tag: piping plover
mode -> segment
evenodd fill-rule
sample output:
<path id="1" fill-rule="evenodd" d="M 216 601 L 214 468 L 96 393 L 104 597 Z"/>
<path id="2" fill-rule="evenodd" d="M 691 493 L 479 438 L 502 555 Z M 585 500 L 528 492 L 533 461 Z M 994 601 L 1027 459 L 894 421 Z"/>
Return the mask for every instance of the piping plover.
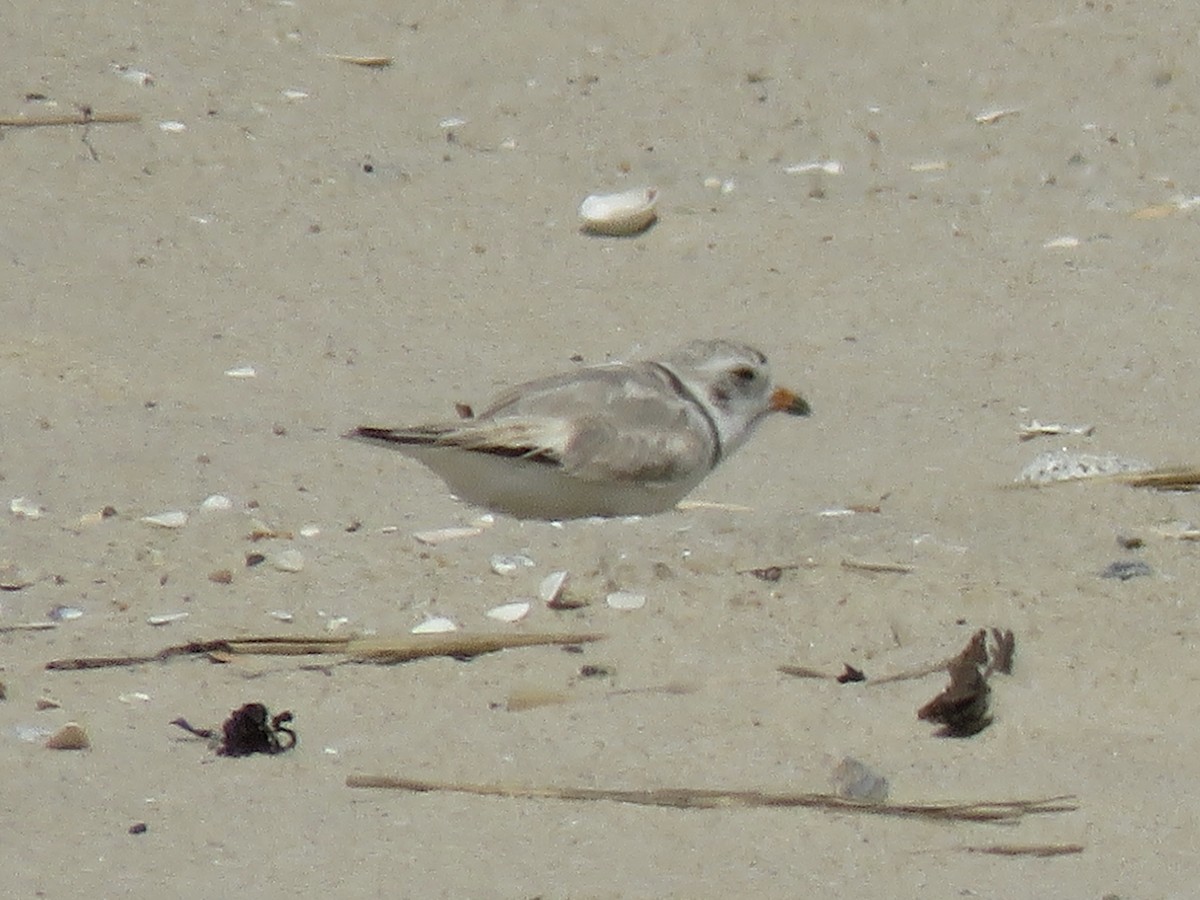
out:
<path id="1" fill-rule="evenodd" d="M 773 385 L 766 357 L 754 347 L 726 340 L 695 341 L 659 359 L 591 366 L 521 384 L 500 397 L 480 415 L 455 422 L 404 428 L 357 427 L 348 437 L 394 448 L 426 464 L 462 500 L 521 518 L 556 520 L 581 517 L 651 514 L 671 509 L 750 436 L 756 425 L 771 411 L 807 416 L 811 408 L 799 394 Z"/>

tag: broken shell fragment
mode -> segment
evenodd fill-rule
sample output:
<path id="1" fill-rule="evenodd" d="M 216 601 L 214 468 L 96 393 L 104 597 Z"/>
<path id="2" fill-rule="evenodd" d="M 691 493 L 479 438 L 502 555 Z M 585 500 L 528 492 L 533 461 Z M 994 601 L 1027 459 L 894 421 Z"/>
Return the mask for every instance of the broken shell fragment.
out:
<path id="1" fill-rule="evenodd" d="M 33 584 L 33 580 L 27 576 L 23 570 L 15 564 L 10 562 L 0 563 L 0 590 L 13 592 L 22 590 Z"/>
<path id="2" fill-rule="evenodd" d="M 432 617 L 427 619 L 423 622 L 411 629 L 411 634 L 436 634 L 453 632 L 457 630 L 457 626 L 451 619 L 444 617 Z"/>
<path id="3" fill-rule="evenodd" d="M 495 554 L 490 559 L 490 567 L 492 572 L 498 575 L 507 575 L 512 574 L 521 568 L 532 567 L 536 564 L 530 557 L 522 554 Z"/>
<path id="4" fill-rule="evenodd" d="M 206 498 L 201 505 L 201 509 L 208 511 L 224 511 L 233 508 L 233 502 L 229 497 L 219 494 L 213 494 Z"/>
<path id="5" fill-rule="evenodd" d="M 90 748 L 90 742 L 86 732 L 79 724 L 71 722 L 64 725 L 47 738 L 45 745 L 48 749 L 63 750 L 80 750 Z"/>
<path id="6" fill-rule="evenodd" d="M 839 797 L 856 802 L 878 804 L 886 802 L 889 787 L 887 778 L 875 771 L 865 764 L 851 757 L 845 757 L 834 769 L 831 779 L 835 794 Z"/>
<path id="7" fill-rule="evenodd" d="M 551 607 L 560 602 L 569 580 L 569 573 L 565 571 L 555 571 L 546 576 L 540 583 L 538 591 L 539 599 Z"/>
<path id="8" fill-rule="evenodd" d="M 304 568 L 305 561 L 302 552 L 293 548 L 281 551 L 272 558 L 272 564 L 278 571 L 294 573 L 299 572 Z"/>
<path id="9" fill-rule="evenodd" d="M 188 520 L 187 512 L 175 510 L 142 517 L 140 521 L 158 527 L 170 529 L 175 529 L 180 528 L 187 524 Z"/>
<path id="10" fill-rule="evenodd" d="M 488 611 L 485 615 L 494 620 L 507 623 L 515 623 L 525 618 L 530 613 L 531 603 L 523 601 L 516 601 L 497 606 Z"/>
<path id="11" fill-rule="evenodd" d="M 623 591 L 618 591 L 607 594 L 606 603 L 610 608 L 618 610 L 636 610 L 644 607 L 647 599 L 645 595 L 641 594 Z"/>
<path id="12" fill-rule="evenodd" d="M 482 527 L 450 527 L 413 533 L 413 538 L 421 544 L 432 546 L 454 540 L 477 536 L 483 533 Z"/>
<path id="13" fill-rule="evenodd" d="M 1128 459 L 1112 455 L 1102 455 L 1061 450 L 1041 454 L 1028 464 L 1018 476 L 1018 482 L 1040 485 L 1056 482 L 1111 476 L 1121 474 L 1147 471 L 1152 467 L 1141 460 Z"/>
<path id="14" fill-rule="evenodd" d="M 36 519 L 41 517 L 43 513 L 43 509 L 35 503 L 26 499 L 25 497 L 13 498 L 10 502 L 10 512 L 15 516 L 19 518 Z"/>
<path id="15" fill-rule="evenodd" d="M 627 236 L 637 234 L 649 228 L 657 219 L 656 207 L 658 192 L 656 188 L 639 188 L 613 194 L 594 194 L 584 199 L 579 208 L 579 215 L 582 222 L 582 229 L 585 233 L 610 236 Z"/>
<path id="16" fill-rule="evenodd" d="M 167 625 L 177 621 L 180 621 L 188 617 L 189 613 L 185 612 L 175 612 L 166 614 L 152 615 L 147 618 L 147 624 L 158 627 Z"/>

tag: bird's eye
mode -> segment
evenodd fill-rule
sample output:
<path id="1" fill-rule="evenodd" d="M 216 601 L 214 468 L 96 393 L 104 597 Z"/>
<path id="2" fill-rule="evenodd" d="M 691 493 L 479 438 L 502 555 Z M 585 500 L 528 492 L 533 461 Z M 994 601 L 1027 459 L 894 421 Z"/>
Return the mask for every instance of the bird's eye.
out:
<path id="1" fill-rule="evenodd" d="M 744 366 L 733 369 L 731 373 L 735 379 L 741 382 L 746 383 L 753 381 L 757 373 L 753 368 L 747 366 Z"/>

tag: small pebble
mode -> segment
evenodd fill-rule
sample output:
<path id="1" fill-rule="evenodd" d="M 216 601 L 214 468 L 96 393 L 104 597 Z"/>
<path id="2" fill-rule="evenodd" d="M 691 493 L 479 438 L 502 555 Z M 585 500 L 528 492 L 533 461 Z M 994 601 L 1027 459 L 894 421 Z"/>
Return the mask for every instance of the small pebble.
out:
<path id="1" fill-rule="evenodd" d="M 47 697 L 40 697 L 35 703 L 35 710 L 42 711 L 50 709 L 57 709 L 61 708 L 61 703 L 53 698 Z"/>
<path id="2" fill-rule="evenodd" d="M 320 535 L 321 531 L 320 527 L 314 524 L 310 524 L 301 527 L 298 532 L 301 537 L 308 538 L 312 538 Z"/>
<path id="3" fill-rule="evenodd" d="M 845 757 L 834 770 L 831 779 L 835 794 L 842 798 L 867 803 L 879 804 L 887 800 L 889 787 L 888 780 L 863 763 L 851 757 Z"/>
<path id="4" fill-rule="evenodd" d="M 146 822 L 138 822 L 129 826 L 128 833 L 132 835 L 138 835 L 146 833 L 148 829 Z"/>
<path id="5" fill-rule="evenodd" d="M 226 370 L 224 374 L 229 377 L 243 379 L 256 377 L 257 373 L 253 366 L 241 366 Z"/>
<path id="6" fill-rule="evenodd" d="M 221 569 L 210 572 L 207 579 L 214 583 L 227 585 L 232 583 L 233 579 L 233 574 L 231 570 L 227 569 Z"/>
<path id="7" fill-rule="evenodd" d="M 269 613 L 270 616 L 275 619 L 282 622 L 289 623 L 294 621 L 294 615 L 290 612 L 280 610 L 276 610 Z"/>
<path id="8" fill-rule="evenodd" d="M 1151 576 L 1152 568 L 1146 563 L 1140 560 L 1131 560 L 1129 561 L 1114 561 L 1101 572 L 1100 577 L 1108 579 L 1118 579 L 1122 581 L 1127 581 L 1136 577 Z"/>
<path id="9" fill-rule="evenodd" d="M 201 505 L 202 509 L 208 511 L 225 511 L 233 508 L 233 501 L 227 496 L 219 494 L 213 494 L 206 498 Z"/>
<path id="10" fill-rule="evenodd" d="M 90 741 L 86 732 L 79 724 L 71 722 L 64 725 L 48 737 L 45 743 L 45 748 L 59 750 L 80 750 L 90 748 Z"/>

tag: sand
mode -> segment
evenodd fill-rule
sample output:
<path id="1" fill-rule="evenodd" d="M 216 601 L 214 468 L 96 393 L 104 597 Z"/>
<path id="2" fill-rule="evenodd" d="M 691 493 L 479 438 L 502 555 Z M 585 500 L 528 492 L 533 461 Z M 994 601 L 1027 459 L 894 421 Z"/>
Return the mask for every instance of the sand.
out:
<path id="1" fill-rule="evenodd" d="M 138 123 L 1 129 L 0 561 L 29 586 L 0 594 L 0 628 L 44 619 L 59 606 L 83 611 L 49 631 L 0 633 L 1 870 L 10 896 L 797 897 L 1187 897 L 1196 886 L 1196 545 L 1160 536 L 1159 525 L 1197 519 L 1196 497 L 1101 484 L 1005 489 L 1036 454 L 1059 446 L 1167 463 L 1196 463 L 1194 146 L 1197 123 L 1194 10 L 1186 4 L 436 4 L 300 3 L 18 4 L 6 15 L 0 115 L 137 113 Z M 778 378 L 811 399 L 812 420 L 773 420 L 691 498 L 722 504 L 628 522 L 529 523 L 500 517 L 479 536 L 429 548 L 412 532 L 468 524 L 478 515 L 405 457 L 338 438 L 357 423 L 406 424 L 444 417 L 516 381 L 586 362 L 651 354 L 705 336 L 736 336 L 768 351 Z M 1074 796 L 1079 809 L 998 827 L 786 809 L 677 810 L 616 804 L 349 789 L 353 773 L 494 784 L 821 791 L 846 755 L 885 774 L 896 803 Z M 465 632 L 599 631 L 608 637 L 578 653 L 533 647 L 460 660 L 308 668 L 294 659 L 187 660 L 82 672 L 45 671 L 56 657 L 153 652 L 171 643 L 248 634 L 404 633 L 431 614 L 452 617 Z M 1018 642 L 1014 674 L 993 676 L 993 725 L 972 739 L 942 739 L 914 713 L 946 683 L 942 675 L 877 687 L 788 678 L 780 664 L 884 674 L 946 657 L 983 627 L 1012 628 Z M 283 755 L 228 759 L 168 723 L 178 715 L 210 727 L 250 700 L 293 711 L 299 746 Z M 634 240 L 581 236 L 574 213 L 586 193 L 644 185 L 661 190 L 660 224 Z M 588 606 L 502 626 L 484 613 L 564 569 Z M 965 852 L 966 847 L 1072 844 L 1084 851 L 1050 859 Z M 70 720 L 87 728 L 89 751 L 44 750 L 43 734 Z M 1031 420 L 1095 426 L 1094 434 L 1016 439 Z M 508 698 L 523 691 L 564 693 L 569 702 L 510 712 Z M 1152 573 L 1125 581 L 1099 577 L 1110 562 L 1137 559 Z M 642 610 L 612 611 L 602 600 L 612 588 L 646 594 Z M 190 513 L 183 529 L 156 529 L 138 519 L 173 509 Z M 497 576 L 488 560 L 521 552 L 535 565 Z M 907 574 L 846 569 L 844 559 L 911 566 Z M 335 54 L 389 55 L 389 68 L 357 67 Z M 303 554 L 302 571 L 281 572 L 271 560 L 288 548 Z M 793 563 L 776 583 L 738 572 Z M 838 162 L 838 174 L 788 173 L 811 162 Z M 43 511 L 39 519 L 7 512 L 18 496 Z M 212 493 L 232 498 L 227 512 L 199 508 Z M 155 628 L 147 618 L 180 612 L 187 618 Z M 256 522 L 282 534 L 252 542 Z"/>

